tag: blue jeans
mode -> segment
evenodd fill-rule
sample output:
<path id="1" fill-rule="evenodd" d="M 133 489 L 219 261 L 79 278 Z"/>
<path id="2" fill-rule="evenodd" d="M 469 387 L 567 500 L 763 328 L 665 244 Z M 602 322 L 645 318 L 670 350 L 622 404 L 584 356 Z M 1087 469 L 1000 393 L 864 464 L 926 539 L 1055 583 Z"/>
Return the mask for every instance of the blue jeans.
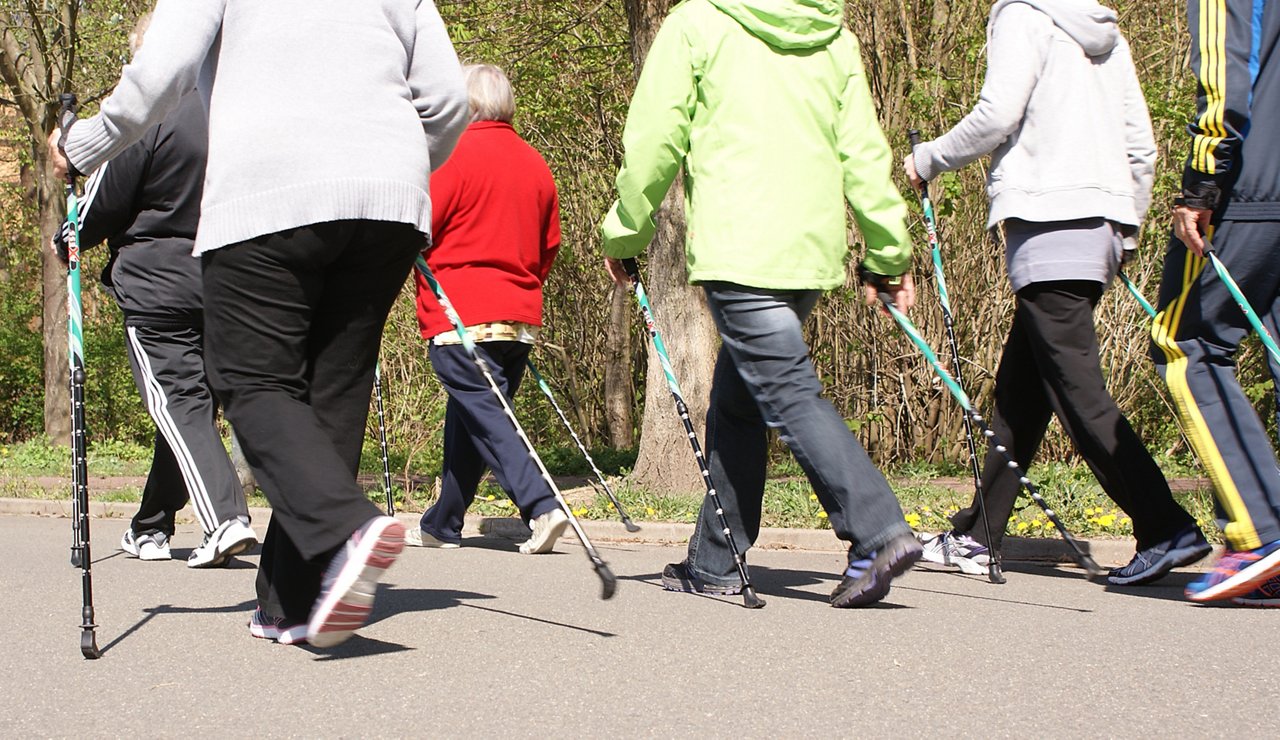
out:
<path id="1" fill-rule="evenodd" d="M 433 369 L 449 395 L 445 418 L 441 492 L 438 501 L 421 516 L 420 529 L 441 541 L 460 543 L 465 513 L 473 500 L 486 468 L 492 471 L 502 487 L 516 504 L 526 522 L 559 507 L 557 502 L 487 382 L 461 345 L 433 345 L 428 348 Z M 476 344 L 477 351 L 484 357 L 498 385 L 510 403 L 519 387 L 531 346 L 513 341 L 490 341 Z"/>
<path id="2" fill-rule="evenodd" d="M 714 372 L 706 430 L 708 464 L 736 543 L 744 551 L 754 543 L 759 532 L 767 462 L 767 427 L 775 427 L 805 472 L 838 537 L 851 543 L 850 554 L 864 557 L 896 537 L 910 532 L 893 492 L 832 404 L 821 396 L 823 388 L 812 365 L 801 327 L 821 294 L 816 290 L 768 290 L 712 281 L 703 285 L 722 343 Z M 737 585 L 741 581 L 714 508 L 705 501 L 688 548 L 688 569 L 698 578 L 717 585 Z"/>

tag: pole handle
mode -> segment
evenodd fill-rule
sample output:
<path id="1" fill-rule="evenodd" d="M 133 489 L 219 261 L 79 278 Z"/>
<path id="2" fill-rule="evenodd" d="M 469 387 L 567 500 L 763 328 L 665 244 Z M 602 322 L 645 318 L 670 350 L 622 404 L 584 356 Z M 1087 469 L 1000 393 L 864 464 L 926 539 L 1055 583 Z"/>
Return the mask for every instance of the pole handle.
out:
<path id="1" fill-rule="evenodd" d="M 910 145 L 913 150 L 921 144 L 921 132 L 917 129 L 909 129 L 908 134 Z"/>
<path id="2" fill-rule="evenodd" d="M 640 278 L 638 264 L 635 258 L 631 257 L 622 259 L 621 262 L 624 270 L 630 279 L 634 282 L 638 282 Z"/>
<path id="3" fill-rule="evenodd" d="M 60 108 L 58 119 L 61 134 L 58 145 L 63 157 L 66 158 L 65 144 L 71 125 L 76 121 L 77 97 L 74 93 L 64 93 L 59 96 Z M 74 185 L 75 176 L 74 169 L 68 160 L 66 179 L 67 184 Z"/>

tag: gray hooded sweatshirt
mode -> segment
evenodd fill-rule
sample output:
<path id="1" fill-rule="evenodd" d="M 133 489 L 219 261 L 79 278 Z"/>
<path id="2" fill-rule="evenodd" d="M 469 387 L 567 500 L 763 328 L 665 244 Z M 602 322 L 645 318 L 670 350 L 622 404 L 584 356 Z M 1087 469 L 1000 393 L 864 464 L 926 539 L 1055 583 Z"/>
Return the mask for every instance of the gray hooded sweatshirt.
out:
<path id="1" fill-rule="evenodd" d="M 1150 203 L 1156 152 L 1149 116 L 1127 43 L 1118 30 L 1116 12 L 1088 0 L 999 0 L 992 7 L 988 28 L 988 69 L 978 104 L 946 135 L 915 148 L 915 166 L 920 176 L 927 180 L 992 153 L 987 189 L 990 204 L 989 227 L 1009 218 L 1042 223 L 1102 219 L 1126 227 L 1139 227 Z"/>

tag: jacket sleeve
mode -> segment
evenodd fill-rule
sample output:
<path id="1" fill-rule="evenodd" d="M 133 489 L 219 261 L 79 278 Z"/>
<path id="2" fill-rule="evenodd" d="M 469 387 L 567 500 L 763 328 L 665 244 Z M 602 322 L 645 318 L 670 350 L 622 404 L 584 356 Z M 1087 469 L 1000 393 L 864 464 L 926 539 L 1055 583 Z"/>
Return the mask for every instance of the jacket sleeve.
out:
<path id="1" fill-rule="evenodd" d="M 445 163 L 467 125 L 470 117 L 468 96 L 459 61 L 435 4 L 430 0 L 422 0 L 417 7 L 417 25 L 408 79 L 414 106 L 419 114 L 428 145 L 431 166 L 434 171 Z"/>
<path id="2" fill-rule="evenodd" d="M 1125 72 L 1124 110 L 1126 150 L 1132 178 L 1136 212 L 1140 221 L 1144 219 L 1151 202 L 1157 152 L 1151 121 L 1144 94 L 1132 61 L 1130 49 L 1127 43 L 1122 39 L 1119 44 L 1125 58 L 1123 68 Z"/>
<path id="3" fill-rule="evenodd" d="M 1212 209 L 1217 206 L 1237 166 L 1244 135 L 1249 124 L 1253 81 L 1250 67 L 1254 33 L 1253 24 L 1254 0 L 1220 0 L 1211 4 L 1188 0 L 1188 23 L 1191 35 L 1190 64 L 1197 81 L 1196 117 L 1187 125 L 1192 141 L 1183 174 L 1183 195 L 1192 207 Z"/>
<path id="4" fill-rule="evenodd" d="M 655 231 L 654 215 L 668 191 L 688 151 L 690 128 L 695 103 L 696 87 L 691 50 L 678 16 L 670 16 L 659 29 L 651 46 L 633 96 L 623 133 L 624 158 L 616 179 L 618 197 L 605 217 L 601 228 L 604 255 L 617 258 L 633 257 L 644 251 Z"/>
<path id="5" fill-rule="evenodd" d="M 226 0 L 159 0 L 145 42 L 131 63 L 124 67 L 120 80 L 112 94 L 102 103 L 99 113 L 71 125 L 64 147 L 71 164 L 82 173 L 89 173 L 141 138 L 148 129 L 162 121 L 179 103 L 184 94 L 194 88 L 203 65 L 218 41 Z"/>
<path id="6" fill-rule="evenodd" d="M 82 248 L 95 245 L 122 232 L 132 224 L 138 213 L 137 199 L 149 164 L 154 144 L 154 131 L 100 167 L 86 180 L 84 196 L 80 206 L 80 241 Z"/>
<path id="7" fill-rule="evenodd" d="M 1045 24 L 1052 23 L 1043 12 L 1021 3 L 1003 6 L 992 23 L 988 46 L 988 59 L 986 75 L 978 103 L 956 126 L 936 140 L 922 144 L 914 150 L 915 167 L 922 180 L 931 180 L 940 173 L 958 169 L 995 150 L 1019 127 L 1044 63 Z"/>
<path id="8" fill-rule="evenodd" d="M 856 44 L 852 53 L 853 67 L 842 94 L 836 132 L 838 152 L 842 168 L 844 194 L 853 211 L 858 228 L 868 248 L 862 263 L 867 270 L 877 274 L 895 276 L 905 273 L 910 267 L 912 248 L 905 221 L 907 212 L 906 205 L 891 178 L 893 162 L 892 153 L 878 121 Z"/>
<path id="9" fill-rule="evenodd" d="M 550 202 L 547 210 L 546 221 L 543 233 L 541 261 L 538 278 L 541 283 L 545 283 L 561 245 L 562 238 L 558 197 L 558 190 L 552 185 L 549 198 Z"/>

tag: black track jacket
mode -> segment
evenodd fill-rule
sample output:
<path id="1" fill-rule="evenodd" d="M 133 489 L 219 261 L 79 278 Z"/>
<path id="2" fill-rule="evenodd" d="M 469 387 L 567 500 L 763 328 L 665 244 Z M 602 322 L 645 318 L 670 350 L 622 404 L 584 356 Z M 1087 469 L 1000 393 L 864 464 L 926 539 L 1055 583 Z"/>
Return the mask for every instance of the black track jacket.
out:
<path id="1" fill-rule="evenodd" d="M 1276 58 L 1280 36 L 1280 0 L 1187 0 L 1188 18 L 1191 35 L 1191 68 L 1198 82 L 1196 118 L 1187 126 L 1193 139 L 1183 176 L 1183 193 L 1189 205 L 1217 209 L 1221 219 L 1280 221 L 1280 58 Z"/>
<path id="2" fill-rule="evenodd" d="M 148 319 L 191 319 L 202 311 L 200 259 L 191 256 L 199 219 L 207 151 L 208 131 L 207 117 L 201 97 L 195 91 L 188 93 L 169 117 L 146 133 L 142 139 L 96 170 L 86 183 L 80 211 L 81 245 L 94 245 L 106 239 L 112 256 L 102 275 L 102 283 L 110 288 L 129 322 L 146 323 Z"/>

